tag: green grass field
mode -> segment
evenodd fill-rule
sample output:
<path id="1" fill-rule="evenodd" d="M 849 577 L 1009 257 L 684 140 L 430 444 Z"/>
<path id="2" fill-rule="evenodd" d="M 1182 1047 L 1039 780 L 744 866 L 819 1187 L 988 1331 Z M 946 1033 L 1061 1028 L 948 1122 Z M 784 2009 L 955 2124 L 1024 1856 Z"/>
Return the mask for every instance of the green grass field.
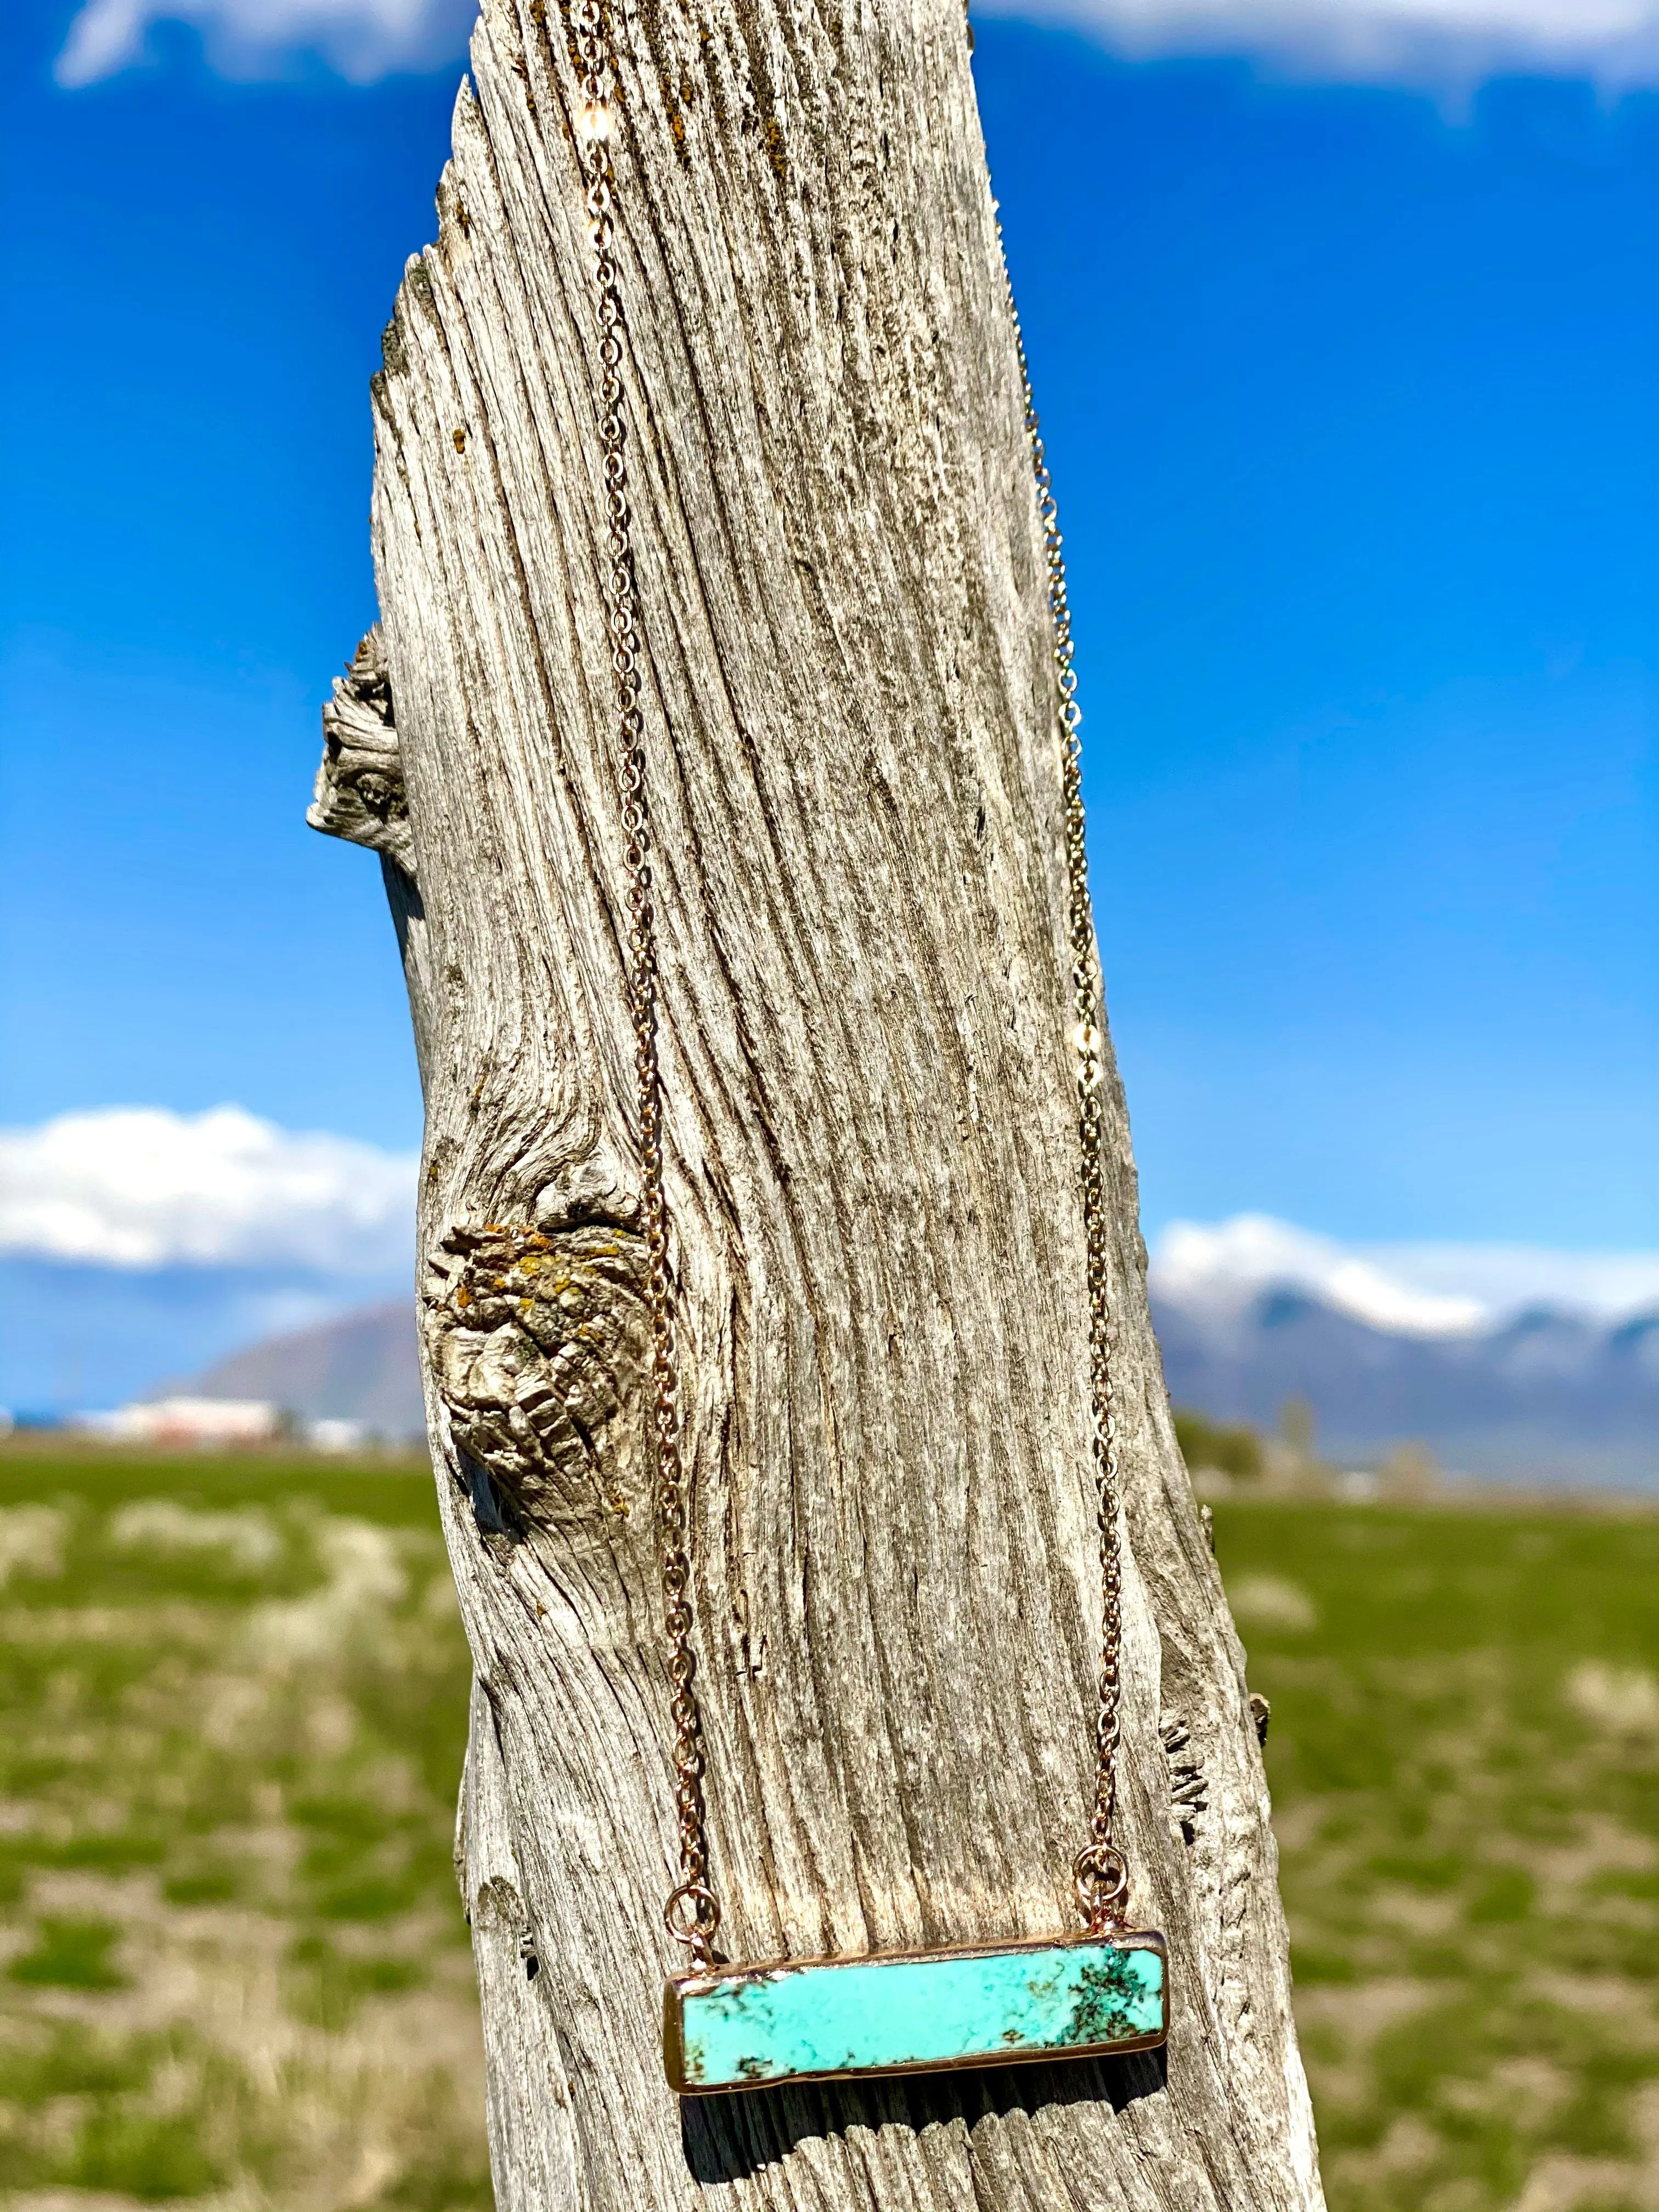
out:
<path id="1" fill-rule="evenodd" d="M 439 1536 L 430 1474 L 269 1460 L 154 1462 L 11 1451 L 0 1459 L 0 1878 L 5 1905 L 0 1977 L 0 2192 L 17 2206 L 164 2201 L 343 2211 L 347 2206 L 445 2212 L 490 2203 L 481 2124 L 482 2066 L 470 1958 L 449 1854 L 465 1723 L 468 1667 Z"/>
<path id="2" fill-rule="evenodd" d="M 1217 1550 L 1250 1659 L 1249 1680 L 1273 1701 L 1268 1758 L 1296 1978 L 1296 2003 L 1318 2116 L 1332 2212 L 1649 2212 L 1659 2201 L 1659 1517 L 1261 1504 L 1217 1507 Z"/>
<path id="3" fill-rule="evenodd" d="M 453 2212 L 489 2203 L 476 2003 L 449 1856 L 467 1676 L 426 1471 L 272 1459 L 153 1461 L 9 1448 L 0 1469 L 0 2201 L 28 2212 L 112 2212 L 137 2203 L 307 2212 Z M 1216 1507 L 1218 1551 L 1273 1724 L 1268 1748 L 1303 2026 L 1334 2212 L 1654 2212 L 1659 2180 L 1659 1517 L 1227 1502 Z"/>

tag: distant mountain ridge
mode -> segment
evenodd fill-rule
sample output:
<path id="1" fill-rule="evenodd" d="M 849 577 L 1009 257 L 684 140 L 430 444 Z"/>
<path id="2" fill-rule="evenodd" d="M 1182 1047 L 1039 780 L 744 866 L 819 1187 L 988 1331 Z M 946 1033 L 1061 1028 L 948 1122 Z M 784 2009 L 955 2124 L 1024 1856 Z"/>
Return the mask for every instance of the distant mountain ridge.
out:
<path id="1" fill-rule="evenodd" d="M 1170 1397 L 1215 1418 L 1273 1427 L 1286 1399 L 1301 1397 L 1315 1409 L 1322 1454 L 1364 1464 L 1404 1440 L 1426 1443 L 1447 1469 L 1520 1481 L 1659 1488 L 1659 1310 L 1608 1322 L 1542 1306 L 1522 1310 L 1483 1330 L 1441 1334 L 1394 1333 L 1364 1322 L 1298 1290 L 1267 1287 L 1242 1304 L 1153 1302 Z"/>
<path id="2" fill-rule="evenodd" d="M 214 1364 L 185 1382 L 166 1387 L 210 1398 L 264 1400 L 306 1420 L 343 1419 L 359 1421 L 379 1436 L 399 1439 L 421 1436 L 425 1425 L 412 1301 L 401 1300 L 355 1310 L 330 1322 L 267 1339 Z"/>
<path id="3" fill-rule="evenodd" d="M 1492 1478 L 1564 1485 L 1659 1488 L 1659 1310 L 1608 1323 L 1545 1307 L 1521 1312 L 1485 1330 L 1441 1335 L 1396 1333 L 1362 1321 L 1299 1290 L 1267 1288 L 1246 1299 L 1184 1302 L 1154 1296 L 1153 1310 L 1171 1399 L 1216 1419 L 1273 1429 L 1287 1399 L 1303 1398 L 1315 1409 L 1321 1453 L 1356 1465 L 1372 1462 L 1404 1441 L 1425 1443 L 1446 1468 Z M 304 1419 L 356 1419 L 385 1437 L 418 1437 L 424 1426 L 412 1304 L 400 1300 L 262 1342 L 215 1364 L 181 1387 L 206 1396 L 265 1399 Z"/>

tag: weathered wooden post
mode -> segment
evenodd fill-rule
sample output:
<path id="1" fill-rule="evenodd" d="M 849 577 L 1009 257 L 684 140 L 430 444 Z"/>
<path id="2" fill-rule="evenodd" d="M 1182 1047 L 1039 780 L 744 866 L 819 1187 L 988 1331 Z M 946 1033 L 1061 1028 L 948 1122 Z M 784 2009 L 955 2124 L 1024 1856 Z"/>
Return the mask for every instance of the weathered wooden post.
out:
<path id="1" fill-rule="evenodd" d="M 668 1161 L 712 1836 L 732 1955 L 756 1959 L 1054 1931 L 1075 1923 L 1069 1875 L 1090 1790 L 1096 1614 L 1083 1237 L 1070 1066 L 1060 784 L 1041 530 L 958 0 L 866 0 L 857 7 L 618 0 L 617 256 L 629 319 L 624 373 L 654 820 Z M 571 25 L 541 0 L 488 0 L 439 195 L 440 240 L 408 264 L 375 383 L 374 538 L 383 616 L 330 707 L 314 823 L 380 850 L 404 957 L 427 1099 L 420 1290 L 434 1453 L 477 1680 L 459 1848 L 483 1989 L 496 2198 L 507 2212 L 649 2212 L 707 2203 L 793 2212 L 1318 2207 L 1313 2129 L 1296 2044 L 1263 1775 L 1236 1640 L 1173 1439 L 1146 1306 L 1127 1123 L 1109 1085 L 1116 1356 L 1126 1498 L 1123 1816 L 1138 1919 L 1170 1935 L 1176 2004 L 1168 2054 L 761 2093 L 681 2105 L 663 2082 L 657 2032 L 675 1832 L 646 1449 L 646 1335 L 586 232 Z M 1182 1742 L 1179 1819 L 1164 1740 Z"/>

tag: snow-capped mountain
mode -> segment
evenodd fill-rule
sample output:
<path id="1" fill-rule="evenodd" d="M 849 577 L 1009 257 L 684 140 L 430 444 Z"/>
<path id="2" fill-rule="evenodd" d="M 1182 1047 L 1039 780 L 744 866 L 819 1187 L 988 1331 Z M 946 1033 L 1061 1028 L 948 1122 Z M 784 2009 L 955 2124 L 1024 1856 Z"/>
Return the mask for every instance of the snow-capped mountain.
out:
<path id="1" fill-rule="evenodd" d="M 1178 1302 L 1154 1294 L 1154 1316 L 1172 1401 L 1219 1419 L 1273 1427 L 1287 1399 L 1302 1398 L 1314 1409 L 1322 1455 L 1363 1465 L 1406 1440 L 1426 1443 L 1445 1468 L 1518 1481 L 1659 1488 L 1659 1308 L 1611 1322 L 1547 1308 L 1528 1308 L 1491 1325 L 1435 1334 L 1389 1330 L 1364 1322 L 1298 1289 L 1267 1287 L 1239 1303 Z"/>

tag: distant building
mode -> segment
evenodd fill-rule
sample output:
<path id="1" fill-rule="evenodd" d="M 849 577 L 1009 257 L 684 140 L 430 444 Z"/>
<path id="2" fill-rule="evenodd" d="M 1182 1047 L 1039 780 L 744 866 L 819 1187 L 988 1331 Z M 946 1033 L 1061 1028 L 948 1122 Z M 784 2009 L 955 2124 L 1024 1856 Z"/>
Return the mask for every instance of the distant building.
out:
<path id="1" fill-rule="evenodd" d="M 349 1455 L 365 1449 L 374 1439 L 367 1422 L 355 1419 L 324 1418 L 310 1421 L 305 1427 L 305 1439 L 313 1449 L 321 1453 L 335 1455 Z"/>
<path id="2" fill-rule="evenodd" d="M 285 1432 L 285 1419 L 275 1404 L 264 1401 L 179 1396 L 127 1406 L 111 1412 L 77 1415 L 74 1425 L 113 1443 L 187 1448 L 261 1445 L 276 1441 Z"/>

